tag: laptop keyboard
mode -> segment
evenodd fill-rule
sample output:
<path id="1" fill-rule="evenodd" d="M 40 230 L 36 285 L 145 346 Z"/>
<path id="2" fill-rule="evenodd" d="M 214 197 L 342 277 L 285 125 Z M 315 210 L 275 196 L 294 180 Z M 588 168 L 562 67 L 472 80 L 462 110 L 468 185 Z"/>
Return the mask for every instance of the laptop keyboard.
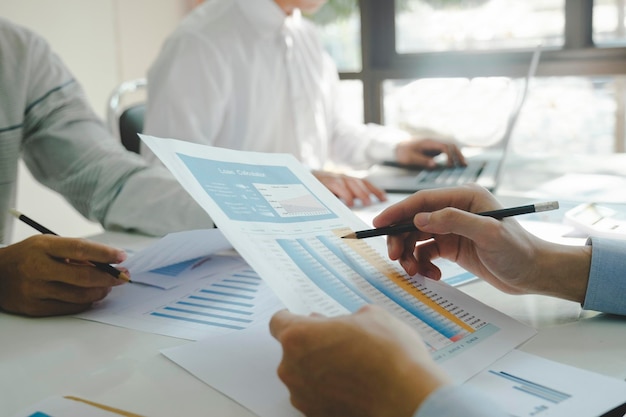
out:
<path id="1" fill-rule="evenodd" d="M 419 184 L 435 184 L 439 186 L 449 186 L 460 185 L 473 182 L 476 180 L 487 162 L 483 161 L 470 161 L 466 166 L 456 167 L 445 167 L 445 166 L 431 170 L 422 170 L 416 177 L 416 182 Z"/>

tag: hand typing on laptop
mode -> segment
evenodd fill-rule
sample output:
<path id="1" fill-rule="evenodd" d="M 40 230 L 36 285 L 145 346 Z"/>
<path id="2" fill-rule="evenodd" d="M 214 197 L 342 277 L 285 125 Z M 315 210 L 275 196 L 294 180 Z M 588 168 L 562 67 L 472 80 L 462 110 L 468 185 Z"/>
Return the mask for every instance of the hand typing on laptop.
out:
<path id="1" fill-rule="evenodd" d="M 465 158 L 458 146 L 451 142 L 429 139 L 418 139 L 398 143 L 396 147 L 396 161 L 399 165 L 412 166 L 417 166 L 429 169 L 436 168 L 438 165 L 435 156 L 446 154 L 446 165 L 450 167 L 457 166 L 466 166 Z"/>

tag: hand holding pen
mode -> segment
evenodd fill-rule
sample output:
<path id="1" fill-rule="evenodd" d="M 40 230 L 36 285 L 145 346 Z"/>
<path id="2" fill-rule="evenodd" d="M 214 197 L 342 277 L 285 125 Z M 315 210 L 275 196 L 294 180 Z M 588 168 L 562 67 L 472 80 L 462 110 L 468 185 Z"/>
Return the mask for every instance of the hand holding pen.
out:
<path id="1" fill-rule="evenodd" d="M 44 316 L 74 314 L 85 310 L 106 296 L 113 286 L 124 284 L 125 271 L 121 279 L 94 266 L 94 262 L 105 264 L 122 262 L 126 256 L 124 252 L 105 245 L 76 238 L 64 238 L 50 234 L 34 235 L 22 241 L 0 249 L 0 309 L 13 313 L 30 316 Z"/>
<path id="2" fill-rule="evenodd" d="M 499 220 L 492 217 L 477 214 L 501 209 L 501 205 L 492 194 L 485 189 L 476 185 L 419 191 L 406 199 L 389 207 L 372 220 L 375 227 L 380 228 L 396 224 L 413 223 L 418 230 L 408 233 L 387 236 L 388 256 L 393 260 L 397 260 L 409 275 L 420 274 L 436 280 L 441 278 L 441 271 L 434 262 L 439 257 L 453 262 L 505 292 L 515 294 L 522 293 L 557 294 L 561 297 L 578 301 L 584 297 L 586 279 L 573 276 L 580 271 L 589 271 L 589 265 L 579 265 L 589 261 L 590 247 L 586 247 L 564 250 L 562 245 L 547 242 L 528 232 L 517 222 L 510 219 Z M 554 274 L 554 265 L 567 265 L 566 275 L 572 277 L 564 290 Z"/>

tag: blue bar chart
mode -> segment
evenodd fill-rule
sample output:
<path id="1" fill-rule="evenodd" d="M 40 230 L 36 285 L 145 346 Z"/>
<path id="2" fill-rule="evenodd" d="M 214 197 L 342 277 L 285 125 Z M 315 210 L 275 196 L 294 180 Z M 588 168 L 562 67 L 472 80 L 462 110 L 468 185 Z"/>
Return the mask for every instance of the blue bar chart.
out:
<path id="1" fill-rule="evenodd" d="M 209 332 L 219 329 L 242 330 L 253 324 L 259 318 L 257 308 L 264 298 L 267 289 L 260 277 L 251 268 L 247 267 L 231 273 L 225 273 L 206 281 L 204 285 L 165 305 L 148 313 L 153 318 L 171 324 L 175 322 L 179 325 Z"/>
<path id="2" fill-rule="evenodd" d="M 333 234 L 318 234 L 307 238 L 277 239 L 276 243 L 307 278 L 329 297 L 349 312 L 354 312 L 366 304 L 382 303 L 394 309 L 419 330 L 436 360 L 444 360 L 454 355 L 458 346 L 468 342 L 476 343 L 498 331 L 497 327 L 471 314 L 448 300 L 422 285 L 417 280 L 411 281 L 362 241 L 352 241 L 348 243 L 338 237 L 342 234 L 338 232 Z"/>
<path id="3" fill-rule="evenodd" d="M 572 397 L 571 395 L 532 381 L 516 376 L 509 372 L 501 371 L 489 370 L 489 373 L 498 377 L 506 380 L 511 383 L 510 387 L 515 390 L 520 392 L 537 398 L 540 400 L 553 404 L 557 404 Z M 545 405 L 540 404 L 534 407 L 534 412 L 542 411 L 549 408 Z"/>

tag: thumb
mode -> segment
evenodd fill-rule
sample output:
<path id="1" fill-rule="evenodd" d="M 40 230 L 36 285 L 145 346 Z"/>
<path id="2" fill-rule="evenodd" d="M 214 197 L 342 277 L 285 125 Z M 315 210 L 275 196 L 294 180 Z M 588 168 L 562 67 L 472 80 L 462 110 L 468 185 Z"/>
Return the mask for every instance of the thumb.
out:
<path id="1" fill-rule="evenodd" d="M 270 333 L 275 339 L 280 340 L 281 334 L 293 323 L 301 321 L 305 317 L 298 315 L 294 314 L 285 309 L 283 309 L 275 313 L 272 317 L 269 324 Z"/>

